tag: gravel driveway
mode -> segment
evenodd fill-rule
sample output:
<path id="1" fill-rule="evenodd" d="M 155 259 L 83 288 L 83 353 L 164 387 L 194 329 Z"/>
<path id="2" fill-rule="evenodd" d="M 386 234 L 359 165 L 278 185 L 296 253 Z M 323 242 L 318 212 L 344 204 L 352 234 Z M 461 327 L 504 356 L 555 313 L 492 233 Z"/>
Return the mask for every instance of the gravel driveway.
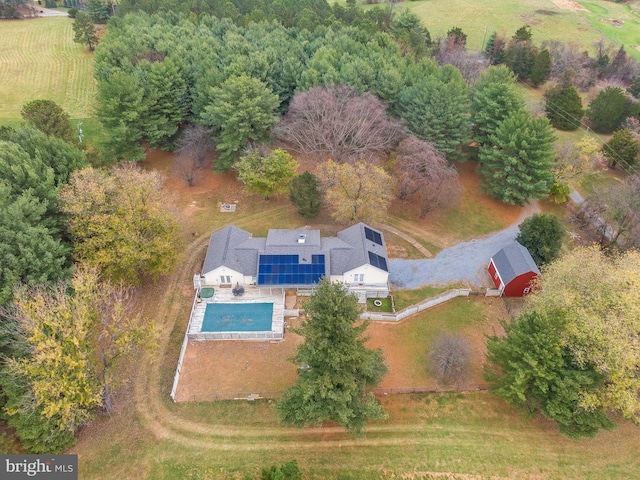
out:
<path id="1" fill-rule="evenodd" d="M 389 266 L 389 280 L 393 287 L 400 289 L 412 289 L 427 285 L 445 285 L 456 282 L 463 282 L 471 286 L 480 287 L 487 287 L 494 286 L 486 269 L 491 257 L 501 249 L 513 241 L 519 232 L 519 224 L 526 218 L 539 210 L 536 203 L 527 207 L 517 224 L 492 235 L 482 238 L 464 242 L 442 251 L 435 258 L 418 260 L 392 259 Z"/>

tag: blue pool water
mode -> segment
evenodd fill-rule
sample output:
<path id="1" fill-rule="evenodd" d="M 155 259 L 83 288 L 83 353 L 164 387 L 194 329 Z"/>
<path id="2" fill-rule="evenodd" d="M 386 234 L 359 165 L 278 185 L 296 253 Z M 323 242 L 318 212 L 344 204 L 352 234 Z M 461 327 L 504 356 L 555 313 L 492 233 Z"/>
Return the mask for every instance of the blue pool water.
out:
<path id="1" fill-rule="evenodd" d="M 271 331 L 272 327 L 273 303 L 252 303 L 240 304 L 208 303 L 206 307 L 204 318 L 201 330 L 203 332 L 227 332 L 250 331 Z"/>

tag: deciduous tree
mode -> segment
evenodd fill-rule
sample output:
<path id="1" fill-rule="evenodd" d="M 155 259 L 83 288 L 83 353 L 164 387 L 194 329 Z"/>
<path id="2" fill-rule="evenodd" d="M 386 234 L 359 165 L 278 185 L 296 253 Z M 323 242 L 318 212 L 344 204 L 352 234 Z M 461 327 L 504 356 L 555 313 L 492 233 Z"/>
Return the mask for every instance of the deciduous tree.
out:
<path id="1" fill-rule="evenodd" d="M 638 154 L 640 151 L 640 141 L 633 135 L 629 129 L 621 129 L 615 131 L 611 139 L 603 146 L 602 150 L 605 157 L 608 160 L 611 167 L 619 165 L 626 169 L 634 165 L 638 160 Z"/>
<path id="2" fill-rule="evenodd" d="M 502 323 L 506 332 L 506 337 L 490 336 L 487 343 L 486 378 L 497 384 L 496 395 L 530 415 L 540 414 L 556 422 L 560 432 L 573 438 L 594 436 L 600 429 L 610 429 L 614 426 L 602 405 L 591 405 L 584 401 L 604 386 L 604 376 L 596 371 L 592 364 L 577 361 L 566 341 L 566 330 L 570 324 L 560 311 L 553 314 L 535 311 L 526 312 L 510 324 Z"/>
<path id="3" fill-rule="evenodd" d="M 296 95 L 293 99 L 288 112 L 281 125 L 281 137 L 294 145 L 296 150 L 306 155 L 311 155 L 321 160 L 331 159 L 341 162 L 353 162 L 357 160 L 372 160 L 391 151 L 401 139 L 403 134 L 400 124 L 388 118 L 384 104 L 370 93 L 359 95 L 353 87 L 345 85 L 327 87 L 316 87 Z"/>
<path id="4" fill-rule="evenodd" d="M 251 148 L 245 153 L 235 165 L 238 175 L 238 179 L 244 183 L 247 189 L 261 195 L 266 199 L 275 194 L 284 193 L 288 188 L 297 171 L 298 164 L 289 153 L 280 149 L 276 149 L 269 152 L 264 152 L 257 148 Z"/>
<path id="5" fill-rule="evenodd" d="M 138 284 L 146 274 L 155 277 L 170 270 L 177 253 L 178 230 L 172 211 L 172 201 L 163 187 L 163 177 L 156 171 L 145 172 L 132 165 L 126 165 L 115 169 L 110 173 L 89 168 L 74 172 L 68 185 L 61 190 L 59 197 L 62 211 L 68 215 L 68 229 L 74 240 L 74 254 L 77 260 L 99 269 L 105 278 L 130 284 Z"/>
<path id="6" fill-rule="evenodd" d="M 433 144 L 412 136 L 402 142 L 398 148 L 396 160 L 394 167 L 398 193 L 399 198 L 403 201 L 410 201 L 418 204 L 421 218 L 434 209 L 451 207 L 457 203 L 460 190 L 457 171 L 448 162 L 443 154 L 437 150 Z"/>
<path id="7" fill-rule="evenodd" d="M 638 366 L 640 362 L 640 291 L 638 287 L 640 267 L 640 253 L 632 250 L 620 255 L 608 256 L 596 246 L 576 248 L 548 266 L 540 279 L 536 290 L 529 298 L 528 308 L 537 310 L 554 318 L 561 313 L 566 319 L 566 325 L 561 332 L 561 339 L 568 348 L 570 359 L 578 368 L 585 369 L 591 367 L 605 379 L 595 390 L 581 393 L 579 403 L 582 408 L 592 411 L 602 408 L 615 412 L 636 423 L 640 422 L 640 382 L 638 378 Z"/>
<path id="8" fill-rule="evenodd" d="M 543 266 L 553 261 L 559 256 L 562 245 L 562 241 L 565 234 L 565 229 L 559 218 L 555 214 L 539 213 L 525 219 L 519 226 L 520 230 L 516 240 L 528 249 L 533 259 L 538 266 Z"/>
<path id="9" fill-rule="evenodd" d="M 527 110 L 520 110 L 509 115 L 498 127 L 494 135 L 490 136 L 490 143 L 480 148 L 479 156 L 481 163 L 479 170 L 482 180 L 482 188 L 492 196 L 508 204 L 523 205 L 529 198 L 538 199 L 548 195 L 553 184 L 552 170 L 554 157 L 553 144 L 555 138 L 548 120 L 541 117 L 533 117 Z"/>
<path id="10" fill-rule="evenodd" d="M 344 285 L 330 282 L 324 277 L 305 306 L 305 318 L 296 332 L 304 337 L 304 343 L 299 346 L 293 361 L 301 366 L 296 384 L 285 392 L 276 405 L 282 423 L 298 426 L 321 425 L 327 421 L 334 421 L 344 426 L 348 431 L 359 432 L 364 428 L 366 421 L 385 418 L 386 414 L 372 394 L 366 392 L 366 388 L 375 386 L 387 371 L 381 351 L 368 349 L 365 345 L 366 339 L 363 335 L 367 325 L 358 321 L 359 311 L 356 297 L 348 292 Z"/>
<path id="11" fill-rule="evenodd" d="M 364 222 L 371 223 L 377 221 L 382 218 L 393 196 L 393 178 L 381 168 L 371 164 L 359 162 L 354 165 L 348 164 L 339 164 L 331 160 L 329 160 L 322 164 L 320 174 L 324 187 L 326 198 L 333 211 L 332 215 L 337 222 L 342 223 Z"/>
<path id="12" fill-rule="evenodd" d="M 460 336 L 453 335 L 446 333 L 441 333 L 434 341 L 430 347 L 428 355 L 429 363 L 429 369 L 439 382 L 446 384 L 461 384 L 468 378 L 470 366 L 470 348 L 468 342 Z"/>

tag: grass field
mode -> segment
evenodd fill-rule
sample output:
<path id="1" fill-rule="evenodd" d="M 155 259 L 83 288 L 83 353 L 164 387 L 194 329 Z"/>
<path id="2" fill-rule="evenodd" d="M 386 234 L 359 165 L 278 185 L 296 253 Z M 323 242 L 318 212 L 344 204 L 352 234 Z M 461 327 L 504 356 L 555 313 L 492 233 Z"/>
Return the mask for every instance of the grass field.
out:
<path id="1" fill-rule="evenodd" d="M 15 124 L 20 118 L 21 108 L 26 102 L 37 99 L 51 99 L 68 112 L 72 119 L 87 119 L 94 116 L 93 107 L 96 94 L 96 89 L 93 77 L 93 55 L 81 45 L 73 42 L 72 19 L 63 17 L 53 17 L 13 21 L 2 21 L 0 25 L 0 86 L 0 124 Z"/>
<path id="2" fill-rule="evenodd" d="M 588 49 L 604 35 L 613 41 L 626 46 L 629 53 L 640 60 L 640 52 L 630 47 L 640 45 L 640 27 L 638 13 L 638 2 L 631 2 L 631 6 L 598 0 L 592 0 L 588 3 L 580 3 L 586 11 L 577 11 L 559 7 L 550 0 L 527 0 L 523 1 L 503 0 L 476 0 L 472 2 L 465 0 L 426 0 L 406 3 L 398 8 L 410 8 L 421 18 L 433 37 L 444 36 L 451 27 L 460 27 L 468 36 L 468 48 L 481 51 L 489 36 L 495 31 L 509 37 L 522 25 L 531 25 L 533 34 L 533 40 L 538 44 L 547 39 L 576 43 Z M 619 27 L 602 20 L 622 20 L 623 24 Z"/>

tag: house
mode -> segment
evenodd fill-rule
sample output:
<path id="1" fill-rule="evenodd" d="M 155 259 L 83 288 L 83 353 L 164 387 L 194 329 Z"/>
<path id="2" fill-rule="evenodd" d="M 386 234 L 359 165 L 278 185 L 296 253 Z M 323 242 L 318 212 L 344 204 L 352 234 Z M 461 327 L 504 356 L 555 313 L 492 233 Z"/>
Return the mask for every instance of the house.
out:
<path id="1" fill-rule="evenodd" d="M 491 258 L 488 269 L 493 281 L 501 296 L 512 297 L 521 297 L 529 293 L 531 289 L 531 282 L 540 274 L 539 270 L 529 252 L 526 248 L 517 242 L 514 242 L 499 251 Z"/>
<path id="2" fill-rule="evenodd" d="M 319 230 L 270 229 L 266 237 L 253 237 L 251 233 L 232 225 L 226 227 L 212 234 L 199 281 L 201 286 L 226 287 L 254 285 L 258 288 L 310 289 L 323 277 L 327 277 L 331 282 L 342 282 L 363 301 L 368 297 L 385 297 L 389 295 L 388 262 L 384 240 L 382 233 L 363 223 L 359 223 L 337 233 L 337 237 L 322 237 Z"/>

